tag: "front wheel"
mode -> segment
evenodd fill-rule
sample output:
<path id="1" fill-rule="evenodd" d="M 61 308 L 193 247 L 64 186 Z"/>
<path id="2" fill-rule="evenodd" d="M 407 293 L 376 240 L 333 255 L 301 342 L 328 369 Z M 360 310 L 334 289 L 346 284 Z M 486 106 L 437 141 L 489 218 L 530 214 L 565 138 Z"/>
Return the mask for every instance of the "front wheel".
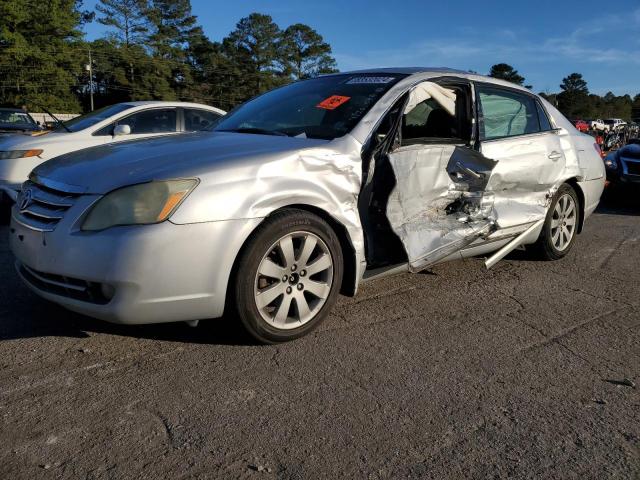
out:
<path id="1" fill-rule="evenodd" d="M 262 343 L 274 343 L 288 341 L 303 336 L 318 326 L 327 315 L 337 299 L 343 275 L 343 263 L 340 243 L 334 231 L 321 217 L 305 211 L 289 209 L 277 213 L 265 220 L 254 234 L 241 255 L 235 275 L 234 287 L 235 307 L 242 324 L 251 335 Z"/>
<path id="2" fill-rule="evenodd" d="M 576 193 L 573 187 L 567 184 L 563 184 L 556 193 L 549 208 L 543 229 L 534 247 L 542 258 L 548 260 L 556 260 L 565 256 L 571 249 L 574 243 L 580 219 L 579 201 Z"/>

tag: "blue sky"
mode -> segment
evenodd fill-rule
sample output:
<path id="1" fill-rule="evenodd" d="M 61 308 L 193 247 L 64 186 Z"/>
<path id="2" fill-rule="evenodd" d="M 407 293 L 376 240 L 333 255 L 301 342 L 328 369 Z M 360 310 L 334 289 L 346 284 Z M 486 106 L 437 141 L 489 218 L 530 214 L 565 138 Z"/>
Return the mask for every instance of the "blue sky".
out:
<path id="1" fill-rule="evenodd" d="M 619 95 L 640 93 L 640 2 L 636 0 L 620 0 L 609 2 L 586 0 L 576 1 L 548 0 L 522 1 L 461 0 L 455 1 L 325 0 L 316 2 L 285 0 L 272 1 L 260 0 L 192 0 L 193 11 L 211 40 L 220 40 L 230 32 L 240 18 L 254 12 L 269 14 L 282 29 L 293 23 L 305 23 L 316 29 L 331 44 L 340 69 L 345 70 L 383 66 L 444 66 L 486 73 L 492 64 L 503 62 L 513 65 L 537 91 L 558 91 L 561 78 L 573 72 L 583 73 L 592 92 L 603 94 L 610 90 Z M 95 23 L 86 27 L 87 38 L 92 39 L 104 32 L 105 27 Z M 84 0 L 85 8 L 92 8 L 97 0 Z"/>

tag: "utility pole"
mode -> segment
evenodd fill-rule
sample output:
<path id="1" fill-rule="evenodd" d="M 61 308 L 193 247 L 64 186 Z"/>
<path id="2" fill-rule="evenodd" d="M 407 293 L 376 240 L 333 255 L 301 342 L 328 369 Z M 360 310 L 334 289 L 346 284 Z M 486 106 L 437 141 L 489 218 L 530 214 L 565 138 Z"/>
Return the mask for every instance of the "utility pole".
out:
<path id="1" fill-rule="evenodd" d="M 94 111 L 93 87 L 93 73 L 92 60 L 91 51 L 90 48 L 88 52 L 89 56 L 89 62 L 87 66 L 86 65 L 86 69 L 89 73 L 89 80 L 90 100 L 90 107 L 91 111 Z"/>

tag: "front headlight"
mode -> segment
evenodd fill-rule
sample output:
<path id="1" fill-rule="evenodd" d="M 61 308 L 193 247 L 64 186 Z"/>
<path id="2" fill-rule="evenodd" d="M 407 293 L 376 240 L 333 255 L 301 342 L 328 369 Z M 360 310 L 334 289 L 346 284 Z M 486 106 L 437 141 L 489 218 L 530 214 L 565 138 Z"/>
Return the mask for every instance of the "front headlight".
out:
<path id="1" fill-rule="evenodd" d="M 40 149 L 33 149 L 31 150 L 20 150 L 4 151 L 0 151 L 0 160 L 14 159 L 32 157 L 41 155 L 44 151 Z"/>
<path id="2" fill-rule="evenodd" d="M 604 162 L 606 168 L 612 170 L 616 170 L 617 168 L 617 164 L 615 156 L 615 154 L 610 154 L 605 157 Z"/>
<path id="3" fill-rule="evenodd" d="M 85 231 L 96 231 L 119 225 L 133 225 L 158 223 L 167 219 L 177 208 L 186 197 L 198 184 L 198 179 L 182 179 L 180 180 L 157 181 L 120 188 L 109 193 L 97 202 L 90 211 L 81 228 Z"/>

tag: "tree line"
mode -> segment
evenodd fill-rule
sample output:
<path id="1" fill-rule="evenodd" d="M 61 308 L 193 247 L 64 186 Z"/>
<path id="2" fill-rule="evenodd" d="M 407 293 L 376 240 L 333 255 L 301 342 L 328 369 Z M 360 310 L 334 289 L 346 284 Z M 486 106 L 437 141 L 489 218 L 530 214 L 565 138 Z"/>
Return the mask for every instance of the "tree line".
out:
<path id="1" fill-rule="evenodd" d="M 559 86 L 560 91 L 556 93 L 543 92 L 539 94 L 555 105 L 566 117 L 573 119 L 620 118 L 628 122 L 640 118 L 640 93 L 632 97 L 628 95 L 616 96 L 611 91 L 602 96 L 589 92 L 587 82 L 580 73 L 572 73 L 563 79 Z M 531 89 L 531 86 L 525 85 L 525 78 L 510 65 L 503 63 L 491 66 L 489 75 L 495 78 L 500 78 Z"/>
<path id="2" fill-rule="evenodd" d="M 208 39 L 192 11 L 190 0 L 99 0 L 94 11 L 82 10 L 82 0 L 22 0 L 0 2 L 0 103 L 37 110 L 45 108 L 61 112 L 89 111 L 89 98 L 92 91 L 96 107 L 130 100 L 177 100 L 207 103 L 227 110 L 247 99 L 272 88 L 295 80 L 337 71 L 330 46 L 317 31 L 302 23 L 280 28 L 269 15 L 253 13 L 239 21 L 234 30 L 219 42 Z M 87 22 L 97 22 L 107 27 L 107 35 L 93 41 L 84 41 L 82 29 Z"/>
<path id="3" fill-rule="evenodd" d="M 331 47 L 321 35 L 308 25 L 296 24 L 280 28 L 269 15 L 253 13 L 237 22 L 235 29 L 220 41 L 212 41 L 205 34 L 192 10 L 190 0 L 98 0 L 94 11 L 82 10 L 82 0 L 2 0 L 0 4 L 0 105 L 23 106 L 33 111 L 45 108 L 56 112 L 77 113 L 89 110 L 91 91 L 96 107 L 130 100 L 178 100 L 205 103 L 229 110 L 245 100 L 272 88 L 295 80 L 338 71 Z M 640 94 L 617 96 L 610 92 L 603 96 L 591 94 L 581 74 L 575 72 L 563 79 L 559 93 L 541 93 L 570 118 L 605 118 L 618 117 L 627 120 L 640 115 Z M 520 73 L 507 63 L 492 65 L 489 75 L 529 87 Z M 82 29 L 89 21 L 105 25 L 107 34 L 93 41 L 85 41 Z"/>

